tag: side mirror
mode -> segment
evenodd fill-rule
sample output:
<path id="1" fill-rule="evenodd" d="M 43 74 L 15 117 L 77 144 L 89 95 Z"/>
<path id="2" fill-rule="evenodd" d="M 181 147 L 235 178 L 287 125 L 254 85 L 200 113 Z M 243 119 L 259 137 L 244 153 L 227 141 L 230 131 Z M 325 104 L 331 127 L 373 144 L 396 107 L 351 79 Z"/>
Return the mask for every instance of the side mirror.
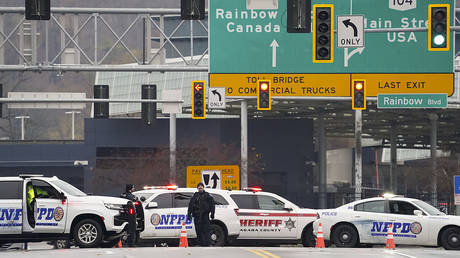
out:
<path id="1" fill-rule="evenodd" d="M 140 200 L 141 202 L 145 202 L 146 199 L 145 196 L 141 196 Z"/>
<path id="2" fill-rule="evenodd" d="M 419 210 L 414 210 L 414 215 L 418 216 L 422 216 L 423 214 L 423 212 Z"/>
<path id="3" fill-rule="evenodd" d="M 158 208 L 158 203 L 156 202 L 151 202 L 147 204 L 146 209 L 151 209 Z"/>
<path id="4" fill-rule="evenodd" d="M 289 204 L 284 204 L 284 208 L 282 209 L 289 211 L 293 211 L 293 208 L 288 205 Z"/>
<path id="5" fill-rule="evenodd" d="M 67 198 L 63 192 L 60 192 L 60 197 L 59 195 L 60 200 L 64 201 L 64 200 L 68 199 Z"/>

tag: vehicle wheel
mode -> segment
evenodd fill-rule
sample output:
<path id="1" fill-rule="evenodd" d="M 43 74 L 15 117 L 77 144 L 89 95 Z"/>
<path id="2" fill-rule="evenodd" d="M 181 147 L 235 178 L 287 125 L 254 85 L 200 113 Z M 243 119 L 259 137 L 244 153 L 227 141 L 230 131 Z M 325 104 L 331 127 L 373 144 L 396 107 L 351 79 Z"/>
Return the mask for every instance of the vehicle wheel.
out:
<path id="1" fill-rule="evenodd" d="M 210 226 L 211 242 L 211 246 L 224 246 L 226 241 L 225 231 L 218 225 L 215 224 L 211 224 Z"/>
<path id="2" fill-rule="evenodd" d="M 304 247 L 314 247 L 316 243 L 316 237 L 313 233 L 313 229 L 312 225 L 309 225 L 304 231 L 302 237 L 302 243 Z"/>
<path id="3" fill-rule="evenodd" d="M 460 229 L 455 227 L 450 227 L 443 231 L 443 232 L 441 236 L 441 242 L 443 247 L 447 250 L 460 250 Z"/>
<path id="4" fill-rule="evenodd" d="M 57 240 L 53 242 L 53 245 L 55 249 L 69 249 L 71 245 L 70 244 L 70 240 L 66 239 L 61 239 L 63 240 Z"/>
<path id="5" fill-rule="evenodd" d="M 101 242 L 103 235 L 102 229 L 98 222 L 92 219 L 84 219 L 76 224 L 73 231 L 73 236 L 77 245 L 82 248 L 91 248 L 99 246 Z"/>
<path id="6" fill-rule="evenodd" d="M 340 225 L 334 230 L 333 235 L 333 240 L 334 244 L 338 247 L 344 247 L 349 248 L 354 247 L 359 243 L 358 238 L 358 234 L 354 228 L 351 225 L 345 224 L 341 225 Z"/>

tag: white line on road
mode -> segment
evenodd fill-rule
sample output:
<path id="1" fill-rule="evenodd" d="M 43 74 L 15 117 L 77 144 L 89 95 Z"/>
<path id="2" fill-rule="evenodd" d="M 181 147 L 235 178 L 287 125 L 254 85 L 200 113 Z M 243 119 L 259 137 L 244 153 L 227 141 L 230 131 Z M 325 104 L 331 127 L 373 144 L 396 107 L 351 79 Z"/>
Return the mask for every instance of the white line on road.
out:
<path id="1" fill-rule="evenodd" d="M 413 256 L 402 253 L 395 251 L 390 251 L 386 250 L 385 253 L 394 254 L 405 257 L 410 258 L 416 258 L 416 256 Z"/>

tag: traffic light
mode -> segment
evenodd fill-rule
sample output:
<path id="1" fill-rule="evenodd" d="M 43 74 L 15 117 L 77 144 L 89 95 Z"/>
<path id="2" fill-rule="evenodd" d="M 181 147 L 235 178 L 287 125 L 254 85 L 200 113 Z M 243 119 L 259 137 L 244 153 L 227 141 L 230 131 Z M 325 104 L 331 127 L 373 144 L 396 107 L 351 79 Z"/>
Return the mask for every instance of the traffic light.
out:
<path id="1" fill-rule="evenodd" d="M 181 19 L 184 20 L 204 20 L 205 18 L 205 0 L 181 0 Z"/>
<path id="2" fill-rule="evenodd" d="M 334 40 L 334 5 L 330 4 L 318 4 L 313 6 L 313 63 L 333 63 L 334 52 L 334 48 L 333 44 Z"/>
<path id="3" fill-rule="evenodd" d="M 428 47 L 429 51 L 448 51 L 450 47 L 450 4 L 431 4 L 429 6 L 428 21 L 429 19 L 428 30 L 428 43 Z"/>
<path id="4" fill-rule="evenodd" d="M 142 103 L 141 106 L 141 112 L 142 118 L 145 124 L 147 125 L 151 125 L 156 119 L 157 104 L 155 103 Z M 156 85 L 142 85 L 142 99 L 156 99 L 157 97 L 157 89 Z"/>
<path id="5" fill-rule="evenodd" d="M 105 102 L 101 103 L 94 103 L 94 118 L 108 118 L 109 116 L 109 102 Z M 107 85 L 94 85 L 94 98 L 97 99 L 109 99 L 109 86 Z"/>
<path id="6" fill-rule="evenodd" d="M 192 94 L 193 99 L 192 102 L 192 118 L 195 119 L 205 119 L 206 117 L 206 98 L 205 81 L 193 81 L 192 84 L 193 85 Z"/>
<path id="7" fill-rule="evenodd" d="M 271 110 L 271 98 L 270 81 L 268 80 L 260 80 L 258 81 L 257 94 L 257 109 L 260 110 Z"/>
<path id="8" fill-rule="evenodd" d="M 311 0 L 287 0 L 287 33 L 311 33 Z"/>
<path id="9" fill-rule="evenodd" d="M 50 0 L 25 0 L 25 14 L 26 20 L 50 20 Z"/>
<path id="10" fill-rule="evenodd" d="M 364 80 L 352 80 L 352 88 L 353 86 L 352 93 L 352 109 L 355 110 L 365 110 L 366 108 L 366 81 Z"/>

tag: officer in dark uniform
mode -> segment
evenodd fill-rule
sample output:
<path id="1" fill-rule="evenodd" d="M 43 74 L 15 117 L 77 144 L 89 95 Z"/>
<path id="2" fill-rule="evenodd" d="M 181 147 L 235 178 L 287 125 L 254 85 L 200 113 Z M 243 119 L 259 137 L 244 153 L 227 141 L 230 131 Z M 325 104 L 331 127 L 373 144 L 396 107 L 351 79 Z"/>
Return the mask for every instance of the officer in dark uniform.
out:
<path id="1" fill-rule="evenodd" d="M 127 243 L 129 247 L 133 247 L 136 241 L 136 237 L 137 233 L 136 231 L 137 225 L 136 215 L 135 215 L 133 220 L 129 220 L 129 224 L 127 230 Z M 136 205 L 137 200 L 138 202 L 138 198 L 134 195 L 131 193 L 135 191 L 134 185 L 132 184 L 126 184 L 125 187 L 125 192 L 121 194 L 121 197 L 129 200 L 133 202 L 134 208 Z"/>
<path id="2" fill-rule="evenodd" d="M 191 199 L 189 204 L 187 217 L 189 221 L 191 215 L 193 215 L 194 221 L 195 229 L 197 236 L 198 244 L 201 246 L 210 246 L 210 218 L 214 220 L 215 210 L 215 205 L 213 197 L 209 193 L 204 190 L 204 184 L 200 182 L 197 186 L 198 192 L 194 193 L 193 197 Z"/>

